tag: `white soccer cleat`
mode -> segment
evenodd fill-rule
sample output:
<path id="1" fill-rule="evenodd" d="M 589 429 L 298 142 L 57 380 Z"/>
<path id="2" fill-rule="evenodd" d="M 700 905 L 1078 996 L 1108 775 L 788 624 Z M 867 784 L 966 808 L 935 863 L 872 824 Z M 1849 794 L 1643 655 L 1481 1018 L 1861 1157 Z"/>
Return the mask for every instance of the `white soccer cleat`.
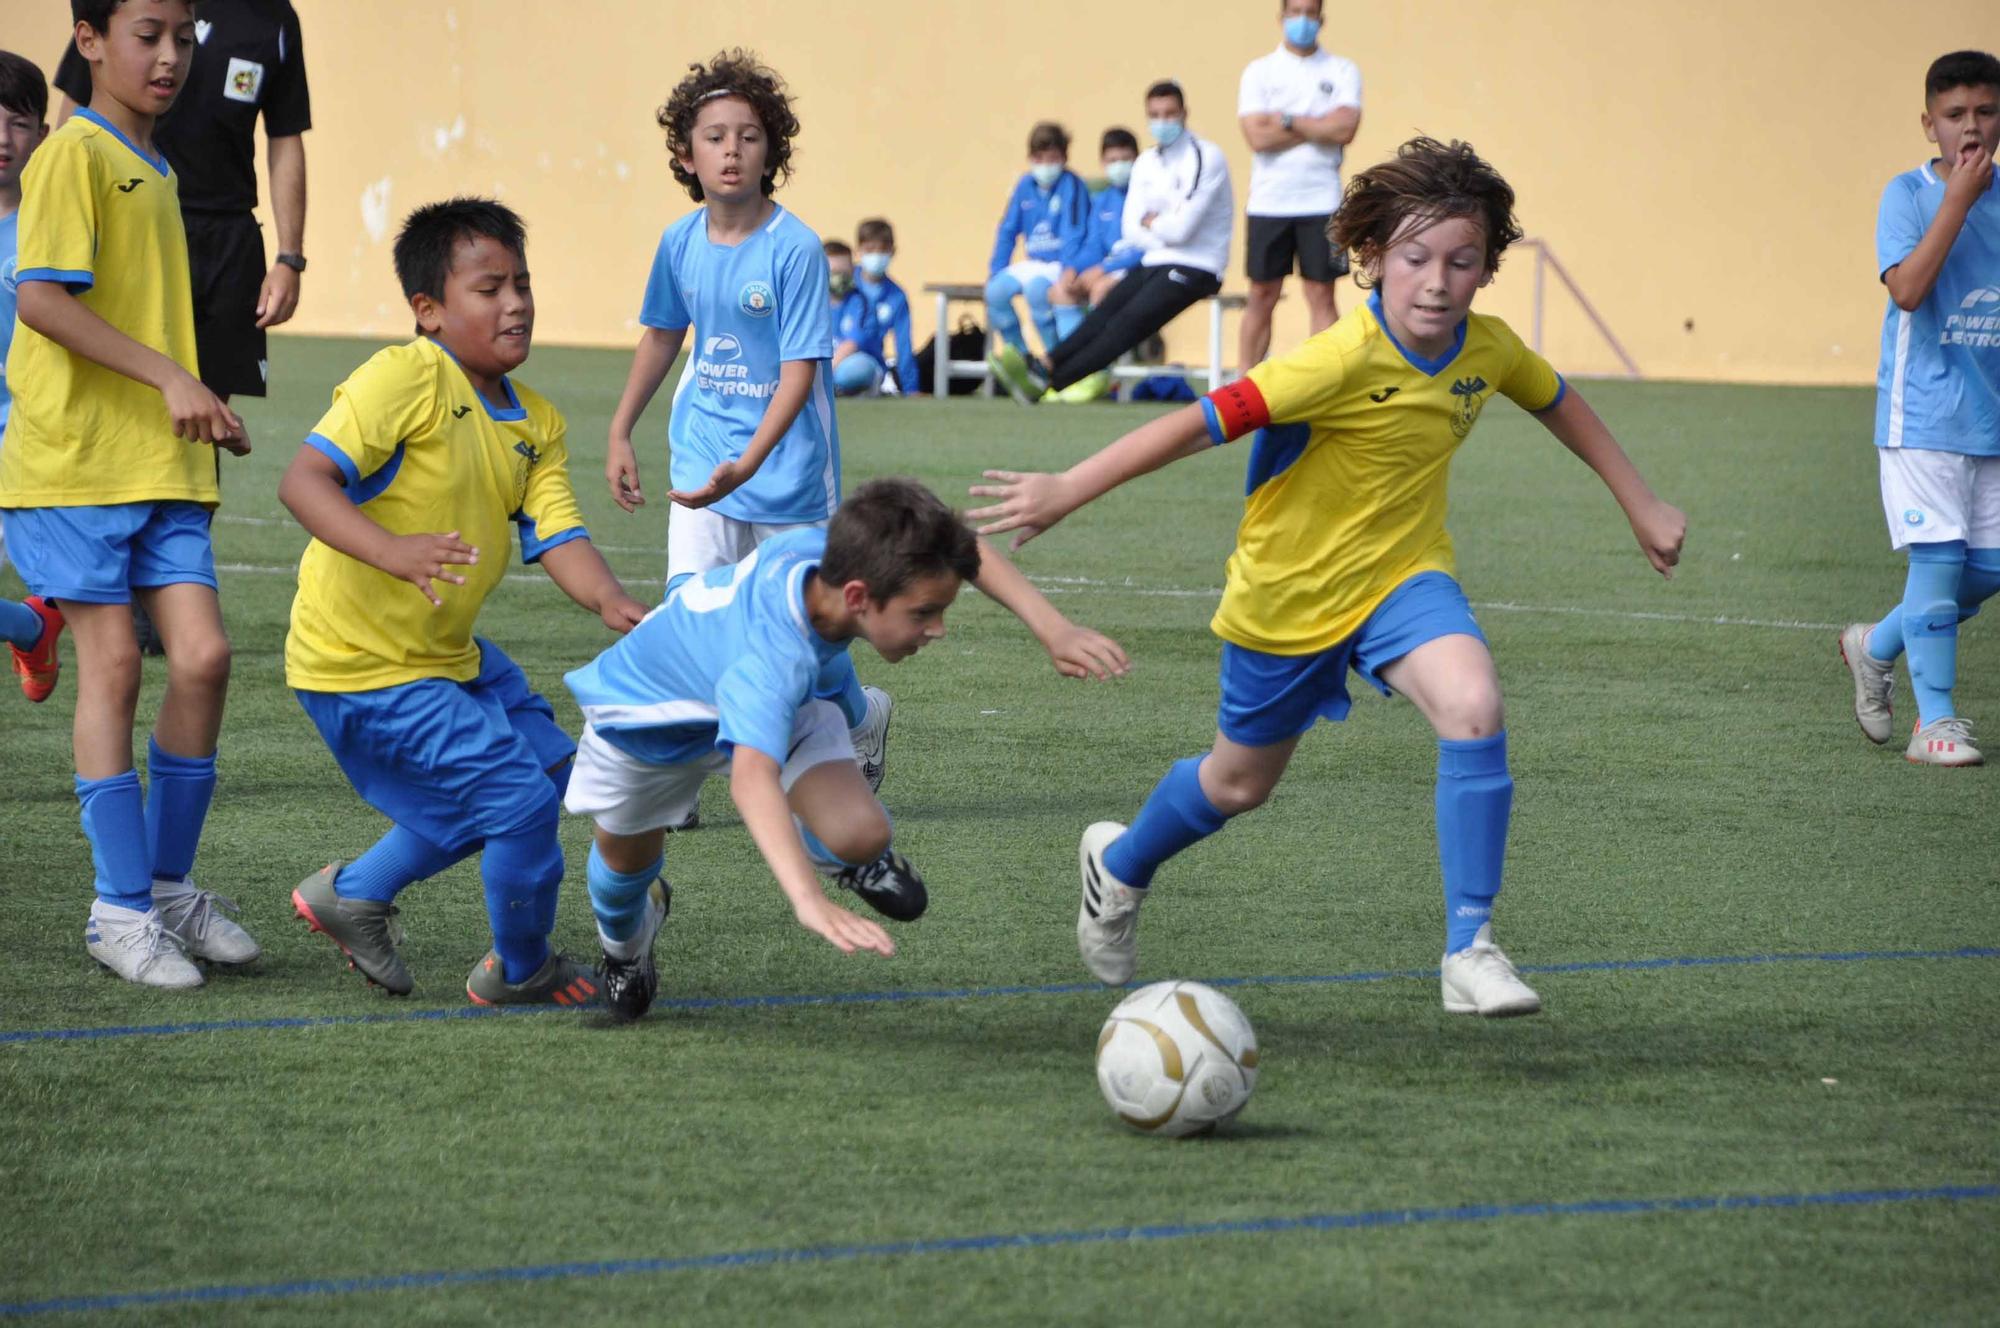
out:
<path id="1" fill-rule="evenodd" d="M 886 743 L 893 706 L 892 698 L 883 689 L 865 685 L 862 690 L 867 700 L 866 713 L 861 725 L 849 731 L 860 768 L 872 792 L 878 792 L 886 774 Z"/>
<path id="2" fill-rule="evenodd" d="M 1444 1010 L 1453 1013 L 1473 1013 L 1490 1018 L 1538 1013 L 1542 1007 L 1540 996 L 1523 982 L 1511 961 L 1491 939 L 1491 923 L 1481 926 L 1471 946 L 1444 957 L 1441 966 L 1441 987 Z"/>
<path id="3" fill-rule="evenodd" d="M 187 958 L 174 936 L 163 927 L 157 907 L 143 912 L 111 905 L 99 900 L 93 904 L 86 929 L 87 951 L 93 958 L 127 981 L 160 988 L 185 989 L 202 986 L 204 979 L 198 968 Z"/>
<path id="4" fill-rule="evenodd" d="M 1080 953 L 1087 968 L 1100 981 L 1112 987 L 1128 984 L 1136 971 L 1137 953 L 1136 925 L 1138 909 L 1150 891 L 1125 885 L 1103 866 L 1103 851 L 1127 830 L 1118 822 L 1097 822 L 1083 832 L 1079 852 L 1082 883 L 1082 899 L 1077 922 L 1077 935 Z"/>
<path id="5" fill-rule="evenodd" d="M 261 957 L 261 948 L 245 929 L 224 914 L 241 911 L 235 901 L 193 886 L 191 880 L 172 882 L 156 880 L 153 884 L 154 903 L 163 927 L 180 941 L 185 951 L 192 957 L 227 965 L 247 964 Z"/>
<path id="6" fill-rule="evenodd" d="M 1942 718 L 1915 730 L 1905 753 L 1906 759 L 1913 763 L 1947 767 L 1983 765 L 1983 755 L 1973 742 L 1971 721 L 1954 716 Z"/>
<path id="7" fill-rule="evenodd" d="M 1870 656 L 1865 648 L 1872 624 L 1856 623 L 1844 628 L 1839 639 L 1840 652 L 1852 675 L 1855 685 L 1854 715 L 1864 734 L 1872 742 L 1883 745 L 1891 735 L 1891 692 L 1893 677 L 1893 664 L 1884 664 Z"/>

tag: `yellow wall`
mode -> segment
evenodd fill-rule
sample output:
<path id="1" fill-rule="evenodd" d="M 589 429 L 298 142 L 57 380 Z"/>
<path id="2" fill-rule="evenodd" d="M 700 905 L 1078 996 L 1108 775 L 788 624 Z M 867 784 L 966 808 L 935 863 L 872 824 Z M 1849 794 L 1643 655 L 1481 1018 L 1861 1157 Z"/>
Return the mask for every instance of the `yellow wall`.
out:
<path id="1" fill-rule="evenodd" d="M 804 129 L 785 202 L 824 235 L 851 238 L 856 219 L 879 211 L 898 224 L 902 284 L 981 278 L 999 203 L 1023 164 L 1025 130 L 1037 117 L 1061 118 L 1078 140 L 1077 165 L 1094 166 L 1096 135 L 1111 122 L 1141 129 L 1140 92 L 1152 78 L 1173 74 L 1187 86 L 1193 128 L 1228 148 L 1240 207 L 1250 164 L 1233 116 L 1240 69 L 1278 40 L 1272 0 L 1010 0 L 1005 4 L 759 0 L 294 0 L 304 23 L 318 126 L 310 136 L 309 272 L 295 331 L 398 336 L 407 328 L 387 257 L 395 220 L 414 205 L 461 190 L 500 194 L 529 218 L 543 341 L 626 345 L 658 230 L 691 206 L 669 177 L 652 113 L 685 64 L 727 44 L 750 44 L 791 81 Z M 2000 46 L 2000 20 L 1987 0 L 1932 0 L 1919 23 L 1892 21 L 1890 5 L 1857 0 L 1662 0 L 1348 5 L 1330 0 L 1325 44 L 1361 64 L 1367 112 L 1348 168 L 1379 158 L 1415 131 L 1471 140 L 1513 180 L 1529 234 L 1547 238 L 1649 376 L 1805 382 L 1871 382 L 1883 301 L 1872 265 L 1873 211 L 1886 178 L 1921 161 L 1921 75 L 1930 58 L 1960 45 Z M 1614 372 L 1615 360 L 1552 285 L 1547 348 L 1572 373 Z M 1 42 L 51 64 L 65 37 L 63 4 L 12 0 Z M 1512 259 L 1481 305 L 1528 329 L 1531 258 Z M 1280 309 L 1277 345 L 1303 336 L 1303 309 L 1295 298 Z M 1190 315 L 1176 330 L 1176 354 L 1202 358 L 1200 320 Z M 918 296 L 918 340 L 929 336 L 929 302 Z M 1228 288 L 1241 286 L 1241 223 Z"/>

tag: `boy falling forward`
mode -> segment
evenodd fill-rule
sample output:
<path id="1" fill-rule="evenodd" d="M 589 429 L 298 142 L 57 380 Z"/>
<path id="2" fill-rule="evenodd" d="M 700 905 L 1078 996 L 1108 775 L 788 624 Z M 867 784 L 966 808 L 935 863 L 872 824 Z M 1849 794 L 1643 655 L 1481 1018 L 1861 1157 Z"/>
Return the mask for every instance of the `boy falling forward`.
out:
<path id="1" fill-rule="evenodd" d="M 412 991 L 414 980 L 397 952 L 393 902 L 401 890 L 478 851 L 494 946 L 467 979 L 467 995 L 475 1004 L 582 1003 L 596 997 L 595 978 L 549 946 L 563 866 L 556 822 L 574 748 L 513 661 L 473 631 L 479 608 L 504 577 L 510 527 L 518 527 L 522 556 L 614 631 L 628 632 L 643 616 L 589 540 L 566 475 L 565 422 L 550 402 L 508 378 L 530 354 L 535 311 L 519 217 L 491 200 L 461 198 L 420 208 L 407 219 L 393 249 L 397 273 L 421 336 L 378 353 L 344 382 L 280 482 L 279 497 L 314 538 L 302 559 L 286 649 L 287 680 L 359 795 L 395 824 L 362 858 L 312 874 L 292 894 L 299 915 L 335 942 L 364 976 L 396 995 Z"/>

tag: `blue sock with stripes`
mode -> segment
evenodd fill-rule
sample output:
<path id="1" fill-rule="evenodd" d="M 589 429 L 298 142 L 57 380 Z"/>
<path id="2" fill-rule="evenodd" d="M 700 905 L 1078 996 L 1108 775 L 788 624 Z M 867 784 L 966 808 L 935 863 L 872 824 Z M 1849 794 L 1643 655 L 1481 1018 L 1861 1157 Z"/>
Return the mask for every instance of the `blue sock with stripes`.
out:
<path id="1" fill-rule="evenodd" d="M 24 604 L 16 601 L 0 601 L 0 640 L 24 650 L 32 649 L 39 641 L 44 627 L 42 619 Z"/>
<path id="2" fill-rule="evenodd" d="M 152 907 L 152 871 L 147 849 L 148 841 L 144 799 L 136 770 L 129 770 L 105 779 L 88 780 L 76 775 L 75 788 L 81 807 L 81 824 L 93 856 L 96 894 L 105 903 L 144 912 Z"/>
<path id="3" fill-rule="evenodd" d="M 1902 609 L 1902 628 L 1912 686 L 1918 705 L 1920 727 L 1953 715 L 1959 611 L 1959 587 L 1967 550 L 1962 540 L 1910 545 L 1908 578 Z"/>
<path id="4" fill-rule="evenodd" d="M 1179 852 L 1221 829 L 1229 818 L 1216 808 L 1201 788 L 1198 773 L 1203 757 L 1190 757 L 1174 763 L 1149 796 L 1127 831 L 1104 851 L 1104 866 L 1120 881 L 1131 888 L 1147 888 L 1159 866 Z"/>
<path id="5" fill-rule="evenodd" d="M 663 867 L 663 858 L 634 873 L 618 873 L 607 865 L 594 842 L 587 860 L 587 886 L 592 909 L 603 937 L 614 942 L 628 941 L 635 935 L 645 914 L 647 893 Z"/>
<path id="6" fill-rule="evenodd" d="M 1438 775 L 1435 796 L 1436 829 L 1442 870 L 1447 934 L 1445 954 L 1449 955 L 1472 945 L 1479 928 L 1490 919 L 1494 900 L 1500 891 L 1513 792 L 1504 731 L 1482 740 L 1439 740 Z"/>
<path id="7" fill-rule="evenodd" d="M 455 850 L 446 850 L 399 825 L 393 825 L 370 849 L 341 869 L 334 883 L 336 894 L 343 897 L 389 903 L 407 886 L 438 874 L 479 850 L 482 841 L 474 840 Z"/>
<path id="8" fill-rule="evenodd" d="M 167 752 L 154 739 L 148 738 L 148 793 L 146 813 L 148 851 L 154 879 L 178 883 L 185 880 L 191 870 L 217 781 L 216 756 L 189 757 Z"/>

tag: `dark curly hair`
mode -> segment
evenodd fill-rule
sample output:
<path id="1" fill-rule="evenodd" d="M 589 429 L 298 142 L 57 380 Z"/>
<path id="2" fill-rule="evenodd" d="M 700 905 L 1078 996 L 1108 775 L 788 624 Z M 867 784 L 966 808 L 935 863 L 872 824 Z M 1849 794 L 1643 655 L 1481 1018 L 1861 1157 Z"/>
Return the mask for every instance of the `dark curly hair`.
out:
<path id="1" fill-rule="evenodd" d="M 767 154 L 761 188 L 767 198 L 791 173 L 792 140 L 801 130 L 781 76 L 759 62 L 754 54 L 741 48 L 717 53 L 707 64 L 691 64 L 689 74 L 676 86 L 656 114 L 656 122 L 665 130 L 671 171 L 696 202 L 704 201 L 704 190 L 696 177 L 680 160 L 691 153 L 693 127 L 702 105 L 723 95 L 739 97 L 750 105 L 766 133 Z"/>
<path id="2" fill-rule="evenodd" d="M 1354 253 L 1357 283 L 1368 286 L 1390 244 L 1413 225 L 1420 230 L 1456 216 L 1479 221 L 1487 236 L 1486 271 L 1497 271 L 1503 251 L 1524 234 L 1513 215 L 1516 194 L 1504 178 L 1467 143 L 1454 140 L 1448 145 L 1425 135 L 1401 144 L 1395 157 L 1359 173 L 1349 182 L 1339 208 L 1328 227 L 1329 238 L 1338 249 Z"/>

